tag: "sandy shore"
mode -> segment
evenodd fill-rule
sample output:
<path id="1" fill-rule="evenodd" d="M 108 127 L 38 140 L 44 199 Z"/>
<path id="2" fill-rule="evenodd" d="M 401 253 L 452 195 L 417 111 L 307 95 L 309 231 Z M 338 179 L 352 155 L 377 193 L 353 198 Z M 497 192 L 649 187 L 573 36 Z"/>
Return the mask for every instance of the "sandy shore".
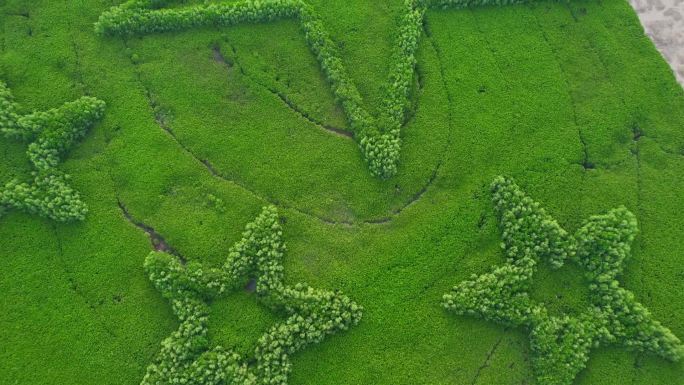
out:
<path id="1" fill-rule="evenodd" d="M 680 84 L 684 85 L 684 0 L 629 0 L 630 4 L 634 7 L 645 28 L 646 32 L 652 39 L 657 47 L 673 69 Z"/>

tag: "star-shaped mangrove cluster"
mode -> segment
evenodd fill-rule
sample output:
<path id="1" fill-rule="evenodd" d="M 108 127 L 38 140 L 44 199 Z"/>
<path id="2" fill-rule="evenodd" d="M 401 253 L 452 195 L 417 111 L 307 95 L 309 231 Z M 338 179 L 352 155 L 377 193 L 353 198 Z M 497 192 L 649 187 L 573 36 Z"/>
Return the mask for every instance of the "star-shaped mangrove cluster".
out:
<path id="1" fill-rule="evenodd" d="M 617 344 L 640 351 L 646 351 L 670 360 L 680 360 L 684 354 L 682 343 L 670 330 L 654 319 L 648 310 L 636 300 L 631 292 L 621 287 L 617 279 L 630 252 L 630 245 L 637 232 L 637 220 L 624 206 L 604 214 L 590 217 L 573 236 L 567 233 L 539 204 L 524 194 L 512 180 L 500 177 L 492 183 L 493 200 L 499 219 L 506 262 L 489 273 L 478 275 L 457 285 L 443 299 L 443 307 L 460 315 L 471 315 L 512 327 L 524 327 L 529 331 L 533 369 L 539 385 L 569 385 L 585 366 L 591 349 L 604 344 Z M 541 261 L 546 261 L 554 268 L 560 268 L 567 260 L 576 263 L 584 270 L 590 291 L 589 306 L 577 315 L 551 316 L 545 305 L 530 298 L 530 287 L 538 266 Z"/>
<path id="2" fill-rule="evenodd" d="M 83 97 L 73 102 L 68 102 L 58 108 L 42 111 L 38 111 L 25 115 L 20 115 L 18 104 L 14 100 L 10 91 L 4 83 L 0 81 L 0 133 L 7 138 L 29 143 L 27 153 L 33 169 L 32 173 L 33 181 L 30 183 L 13 180 L 7 183 L 0 191 L 0 215 L 10 208 L 22 210 L 58 221 L 83 220 L 87 211 L 85 203 L 81 201 L 79 194 L 68 183 L 69 176 L 60 171 L 58 167 L 63 155 L 78 141 L 82 139 L 93 124 L 103 116 L 105 103 L 93 97 Z"/>
<path id="3" fill-rule="evenodd" d="M 349 126 L 369 166 L 371 173 L 382 178 L 388 178 L 396 174 L 401 144 L 400 135 L 410 104 L 410 93 L 413 86 L 416 61 L 416 52 L 422 31 L 427 8 L 461 8 L 488 5 L 504 5 L 524 2 L 524 0 L 404 0 L 402 14 L 398 22 L 398 29 L 389 64 L 389 75 L 384 87 L 385 94 L 379 114 L 375 117 L 364 105 L 364 101 L 344 65 L 336 43 L 331 38 L 322 19 L 311 5 L 302 0 L 244 0 L 224 4 L 212 3 L 180 8 L 162 8 L 172 0 L 130 0 L 103 13 L 96 24 L 96 33 L 127 36 L 185 30 L 202 27 L 227 27 L 243 23 L 267 22 L 284 19 L 295 19 L 299 21 L 310 49 L 317 58 L 335 97 L 345 113 Z"/>
<path id="4" fill-rule="evenodd" d="M 146 258 L 145 267 L 151 280 L 164 297 L 170 300 L 174 312 L 180 321 L 180 327 L 164 341 L 154 364 L 150 365 L 141 383 L 152 385 L 170 384 L 203 385 L 236 384 L 244 385 L 267 384 L 286 384 L 291 367 L 290 355 L 313 343 L 318 343 L 328 336 L 358 323 L 362 314 L 362 308 L 341 293 L 315 289 L 301 283 L 291 286 L 284 284 L 282 260 L 285 248 L 275 207 L 267 207 L 254 221 L 246 226 L 242 239 L 231 248 L 225 263 L 222 268 L 208 268 L 194 261 L 185 265 L 176 257 L 162 252 L 153 252 Z M 229 348 L 219 346 L 211 347 L 208 338 L 208 324 L 211 302 L 232 290 L 241 290 L 250 278 L 256 280 L 256 296 L 258 302 L 286 316 L 286 320 L 271 327 L 258 340 L 253 356 L 248 361 Z"/>

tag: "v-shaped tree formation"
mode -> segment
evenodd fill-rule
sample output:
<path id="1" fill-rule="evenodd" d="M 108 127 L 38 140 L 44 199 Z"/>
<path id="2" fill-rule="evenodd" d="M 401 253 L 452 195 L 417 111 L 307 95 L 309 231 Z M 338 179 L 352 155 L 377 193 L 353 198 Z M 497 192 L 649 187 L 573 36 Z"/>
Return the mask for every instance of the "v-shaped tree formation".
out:
<path id="1" fill-rule="evenodd" d="M 403 10 L 398 27 L 397 40 L 394 45 L 390 63 L 389 75 L 384 88 L 385 93 L 379 115 L 374 117 L 364 106 L 362 97 L 348 73 L 336 45 L 331 38 L 321 18 L 311 5 L 302 0 L 249 0 L 223 4 L 208 4 L 182 8 L 163 8 L 170 0 L 131 0 L 102 14 L 95 28 L 98 33 L 112 35 L 136 35 L 184 30 L 201 27 L 227 27 L 243 23 L 268 22 L 283 19 L 295 19 L 299 21 L 307 43 L 318 60 L 336 99 L 344 111 L 350 128 L 369 166 L 371 173 L 382 178 L 388 178 L 396 174 L 401 144 L 401 130 L 410 102 L 410 93 L 413 82 L 416 62 L 416 52 L 422 31 L 425 12 L 428 8 L 461 8 L 470 6 L 515 4 L 524 0 L 504 0 L 500 1 L 478 0 L 473 1 L 435 0 L 404 0 Z"/>
<path id="2" fill-rule="evenodd" d="M 266 207 L 254 222 L 247 225 L 242 239 L 232 247 L 222 268 L 206 267 L 194 262 L 184 265 L 175 256 L 154 251 L 146 258 L 145 267 L 151 280 L 164 297 L 168 298 L 180 323 L 178 330 L 165 340 L 154 364 L 149 366 L 141 384 L 158 385 L 164 384 L 209 385 L 229 384 L 252 385 L 285 385 L 291 368 L 289 356 L 308 345 L 322 341 L 326 336 L 345 330 L 359 322 L 363 309 L 341 293 L 315 289 L 301 283 L 291 286 L 284 284 L 282 260 L 285 248 L 275 207 Z M 252 357 L 256 363 L 251 365 L 231 349 L 219 346 L 211 347 L 208 338 L 208 320 L 210 313 L 210 302 L 233 290 L 240 290 L 250 278 L 256 279 L 256 301 L 287 317 L 284 321 L 273 326 L 260 337 Z"/>

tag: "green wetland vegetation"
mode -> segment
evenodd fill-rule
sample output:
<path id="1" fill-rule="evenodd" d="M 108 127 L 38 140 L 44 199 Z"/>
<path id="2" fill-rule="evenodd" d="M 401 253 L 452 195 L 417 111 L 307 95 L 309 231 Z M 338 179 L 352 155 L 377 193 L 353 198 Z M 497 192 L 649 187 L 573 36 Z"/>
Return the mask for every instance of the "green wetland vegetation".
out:
<path id="1" fill-rule="evenodd" d="M 199 0 L 0 0 L 0 344 L 0 376 L 2 384 L 372 384 L 561 385 L 684 384 L 684 159 L 684 93 L 625 0 L 503 2 L 438 0 L 265 0 L 261 1 Z"/>

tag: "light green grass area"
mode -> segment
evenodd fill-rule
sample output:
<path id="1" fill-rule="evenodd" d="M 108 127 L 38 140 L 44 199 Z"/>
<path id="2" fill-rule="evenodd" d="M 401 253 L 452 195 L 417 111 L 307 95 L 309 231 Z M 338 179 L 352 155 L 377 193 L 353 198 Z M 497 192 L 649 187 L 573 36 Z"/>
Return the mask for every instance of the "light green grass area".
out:
<path id="1" fill-rule="evenodd" d="M 186 259 L 218 267 L 247 224 L 269 203 L 278 206 L 288 250 L 283 260 L 286 283 L 306 282 L 313 287 L 341 291 L 365 309 L 360 324 L 293 355 L 289 384 L 399 384 L 534 385 L 527 333 L 471 317 L 454 315 L 441 308 L 442 295 L 473 274 L 482 274 L 504 261 L 489 185 L 497 175 L 509 175 L 572 234 L 587 217 L 623 205 L 636 215 L 640 229 L 620 281 L 664 325 L 684 339 L 684 91 L 641 28 L 633 11 L 625 0 L 539 1 L 523 5 L 428 11 L 417 53 L 417 83 L 410 95 L 415 112 L 401 131 L 402 148 L 396 177 L 384 180 L 372 176 L 354 140 L 325 128 L 349 129 L 345 119 L 295 20 L 130 37 L 98 36 L 92 27 L 102 13 L 122 1 L 102 0 L 0 0 L 0 76 L 26 111 L 49 109 L 88 94 L 106 102 L 106 113 L 60 165 L 90 209 L 84 222 L 62 224 L 13 210 L 0 219 L 0 384 L 139 384 L 163 341 L 179 326 L 170 306 L 148 279 L 142 264 L 153 247 L 139 223 L 152 228 Z M 373 113 L 382 99 L 401 0 L 311 0 L 338 46 L 345 66 Z M 587 366 L 574 381 L 579 385 L 684 385 L 684 365 L 614 346 L 593 350 Z M 211 344 L 231 345 L 246 355 L 264 330 L 284 317 L 262 308 L 248 292 L 233 294 L 211 304 Z M 585 307 L 587 291 L 580 270 L 568 265 L 557 271 L 541 266 L 531 296 L 555 313 Z M 0 139 L 0 184 L 31 172 L 24 142 Z M 177 7 L 206 3 L 198 1 L 177 2 Z"/>

